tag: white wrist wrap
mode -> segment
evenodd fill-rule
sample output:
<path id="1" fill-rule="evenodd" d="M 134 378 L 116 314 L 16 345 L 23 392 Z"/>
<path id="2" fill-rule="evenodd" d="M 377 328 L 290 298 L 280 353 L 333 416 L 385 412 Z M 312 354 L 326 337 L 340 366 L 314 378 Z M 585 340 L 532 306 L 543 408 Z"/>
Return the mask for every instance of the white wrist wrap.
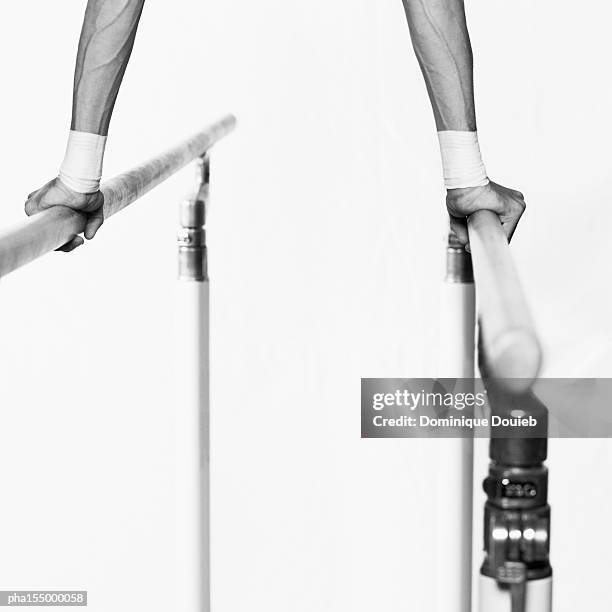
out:
<path id="1" fill-rule="evenodd" d="M 104 152 L 107 137 L 91 133 L 71 130 L 69 136 L 65 157 L 60 169 L 59 177 L 64 184 L 74 191 L 81 193 L 92 193 L 98 191 L 102 174 Z"/>
<path id="2" fill-rule="evenodd" d="M 476 131 L 439 131 L 438 136 L 442 160 L 445 187 L 449 189 L 484 186 L 489 183 L 480 150 L 477 133 Z"/>

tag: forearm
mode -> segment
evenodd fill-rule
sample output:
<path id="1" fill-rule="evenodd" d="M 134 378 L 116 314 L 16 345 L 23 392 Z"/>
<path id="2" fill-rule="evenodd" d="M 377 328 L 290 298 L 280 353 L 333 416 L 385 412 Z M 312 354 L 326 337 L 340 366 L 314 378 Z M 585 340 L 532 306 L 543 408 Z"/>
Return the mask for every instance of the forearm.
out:
<path id="1" fill-rule="evenodd" d="M 145 0 L 89 0 L 86 11 L 79 44 L 75 73 L 71 130 L 106 136 L 119 88 L 131 54 L 142 9 Z"/>
<path id="2" fill-rule="evenodd" d="M 476 131 L 476 126 L 473 86 L 473 66 L 472 51 L 467 27 L 463 0 L 403 0 L 414 49 L 425 79 L 438 131 Z"/>

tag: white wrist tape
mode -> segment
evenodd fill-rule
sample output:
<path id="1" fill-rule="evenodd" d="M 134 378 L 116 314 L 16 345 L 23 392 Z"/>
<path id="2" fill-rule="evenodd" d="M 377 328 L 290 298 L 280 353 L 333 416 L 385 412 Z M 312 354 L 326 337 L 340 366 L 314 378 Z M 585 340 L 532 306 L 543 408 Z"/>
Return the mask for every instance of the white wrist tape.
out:
<path id="1" fill-rule="evenodd" d="M 438 134 L 443 168 L 444 182 L 447 189 L 484 186 L 489 183 L 480 150 L 477 133 L 476 131 L 440 131 Z"/>
<path id="2" fill-rule="evenodd" d="M 96 134 L 71 130 L 69 136 L 65 157 L 60 169 L 59 177 L 64 184 L 74 191 L 81 193 L 92 193 L 98 191 L 102 174 L 104 152 L 107 137 Z"/>

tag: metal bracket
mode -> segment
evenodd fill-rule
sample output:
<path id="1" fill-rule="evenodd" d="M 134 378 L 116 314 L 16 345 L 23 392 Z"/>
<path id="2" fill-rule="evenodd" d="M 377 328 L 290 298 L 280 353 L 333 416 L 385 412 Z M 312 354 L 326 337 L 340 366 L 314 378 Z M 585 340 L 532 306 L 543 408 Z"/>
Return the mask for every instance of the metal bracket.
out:
<path id="1" fill-rule="evenodd" d="M 196 187 L 194 195 L 182 202 L 179 209 L 180 228 L 177 236 L 179 269 L 179 279 L 183 280 L 200 281 L 208 281 L 207 268 L 206 235 L 205 226 L 209 194 L 210 172 L 210 160 L 207 153 L 196 161 Z"/>
<path id="2" fill-rule="evenodd" d="M 488 498 L 485 508 L 485 547 L 486 557 L 482 570 L 482 574 L 495 578 L 499 584 L 508 586 L 511 599 L 511 612 L 525 612 L 528 581 L 548 577 L 552 572 L 549 561 L 550 508 L 547 502 L 547 470 L 543 464 L 526 467 L 504 466 L 494 462 L 490 466 L 490 473 L 483 486 Z"/>

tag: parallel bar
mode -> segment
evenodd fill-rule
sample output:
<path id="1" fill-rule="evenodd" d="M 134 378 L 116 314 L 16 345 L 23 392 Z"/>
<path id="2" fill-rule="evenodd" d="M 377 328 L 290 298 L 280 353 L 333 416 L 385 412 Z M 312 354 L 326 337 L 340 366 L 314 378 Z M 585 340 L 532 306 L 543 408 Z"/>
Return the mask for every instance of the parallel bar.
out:
<path id="1" fill-rule="evenodd" d="M 236 122 L 234 116 L 229 115 L 174 147 L 134 168 L 115 177 L 104 183 L 101 187 L 104 198 L 104 216 L 107 218 L 128 206 L 202 154 L 234 129 Z M 68 242 L 75 235 L 83 232 L 86 220 L 85 216 L 66 207 L 55 207 L 28 218 L 0 231 L 0 277 L 7 274 Z"/>
<path id="2" fill-rule="evenodd" d="M 482 346 L 488 375 L 505 380 L 505 387 L 513 391 L 525 391 L 531 386 L 540 371 L 542 352 L 506 238 L 497 215 L 490 211 L 482 210 L 470 215 L 468 225 L 479 313 Z"/>

